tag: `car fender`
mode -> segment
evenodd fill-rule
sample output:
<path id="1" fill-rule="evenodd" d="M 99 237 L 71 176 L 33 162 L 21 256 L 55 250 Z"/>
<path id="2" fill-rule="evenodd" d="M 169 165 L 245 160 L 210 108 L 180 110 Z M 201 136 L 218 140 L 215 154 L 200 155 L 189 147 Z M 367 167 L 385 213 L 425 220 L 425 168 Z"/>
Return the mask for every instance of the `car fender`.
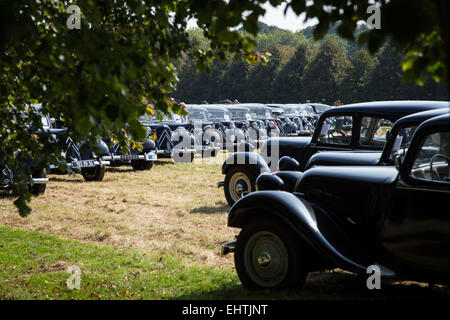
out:
<path id="1" fill-rule="evenodd" d="M 242 228 L 253 219 L 258 219 L 262 213 L 281 219 L 297 233 L 310 247 L 315 252 L 321 257 L 339 267 L 357 273 L 366 273 L 367 267 L 372 263 L 362 262 L 358 262 L 354 259 L 350 258 L 348 253 L 356 250 L 355 245 L 350 241 L 342 228 L 332 220 L 326 212 L 322 211 L 317 216 L 315 209 L 304 199 L 291 193 L 280 191 L 261 191 L 251 193 L 237 201 L 231 208 L 228 218 L 228 227 Z M 392 271 L 386 268 L 382 267 L 382 275 L 389 276 L 395 275 Z"/>
<path id="2" fill-rule="evenodd" d="M 222 166 L 222 174 L 227 174 L 229 169 L 235 166 L 243 166 L 247 167 L 258 175 L 263 172 L 271 172 L 267 164 L 264 160 L 258 153 L 252 152 L 237 152 L 228 157 L 225 161 Z"/>

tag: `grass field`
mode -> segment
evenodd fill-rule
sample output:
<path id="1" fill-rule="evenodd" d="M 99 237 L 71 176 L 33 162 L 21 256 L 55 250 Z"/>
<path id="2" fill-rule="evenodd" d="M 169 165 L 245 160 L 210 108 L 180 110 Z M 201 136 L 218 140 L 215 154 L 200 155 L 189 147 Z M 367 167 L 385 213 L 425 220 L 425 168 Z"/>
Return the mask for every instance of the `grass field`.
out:
<path id="1" fill-rule="evenodd" d="M 295 292 L 250 292 L 242 288 L 234 270 L 233 255 L 220 256 L 220 242 L 233 239 L 239 230 L 226 227 L 228 207 L 224 198 L 223 189 L 216 189 L 216 183 L 223 179 L 220 169 L 223 158 L 203 160 L 197 157 L 194 164 L 174 164 L 169 160 L 159 161 L 150 171 L 136 172 L 129 167 L 109 168 L 103 181 L 98 183 L 86 183 L 81 176 L 50 175 L 51 180 L 44 195 L 33 198 L 31 204 L 33 211 L 29 217 L 21 219 L 13 205 L 14 196 L 7 194 L 0 194 L 0 299 L 229 299 L 352 299 L 417 298 L 450 298 L 450 293 L 446 287 L 430 287 L 424 284 L 407 282 L 383 284 L 382 289 L 376 292 L 367 290 L 365 280 L 338 270 L 310 275 L 303 290 Z M 77 265 L 81 271 L 81 282 L 80 289 L 69 290 L 65 282 L 70 275 L 66 271 L 70 265 Z"/>

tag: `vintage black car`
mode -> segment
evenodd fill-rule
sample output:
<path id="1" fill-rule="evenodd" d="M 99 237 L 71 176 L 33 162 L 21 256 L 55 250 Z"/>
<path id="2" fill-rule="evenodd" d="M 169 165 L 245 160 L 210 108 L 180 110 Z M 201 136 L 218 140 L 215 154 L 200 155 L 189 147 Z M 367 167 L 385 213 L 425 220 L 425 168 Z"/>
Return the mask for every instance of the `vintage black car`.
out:
<path id="1" fill-rule="evenodd" d="M 222 148 L 220 137 L 215 128 L 215 123 L 208 119 L 208 110 L 202 105 L 187 105 L 188 115 L 189 128 L 190 132 L 194 135 L 195 139 L 195 145 L 196 153 L 200 153 L 202 157 L 215 157 Z"/>
<path id="2" fill-rule="evenodd" d="M 139 146 L 135 144 L 129 145 L 125 147 L 121 147 L 119 143 L 114 143 L 109 137 L 103 140 L 109 146 L 110 155 L 106 155 L 102 157 L 102 161 L 108 161 L 110 165 L 115 167 L 118 166 L 129 165 L 135 170 L 150 170 L 152 167 L 154 162 L 157 161 L 157 156 L 156 145 L 154 141 L 147 138 L 144 142 L 140 143 Z"/>
<path id="3" fill-rule="evenodd" d="M 46 185 L 49 180 L 47 176 L 47 171 L 45 167 L 45 164 L 40 161 L 34 161 L 30 158 L 23 163 L 30 169 L 31 176 L 28 188 L 32 195 L 39 195 L 45 193 Z M 0 167 L 0 190 L 9 190 L 13 187 L 14 179 L 14 171 L 9 168 L 8 165 L 5 164 Z M 48 117 L 41 116 L 42 124 L 44 128 L 50 128 L 50 121 Z M 37 130 L 39 131 L 32 133 L 37 138 L 51 134 L 42 130 Z M 17 151 L 15 155 L 17 158 Z M 32 139 L 31 135 L 29 139 Z"/>
<path id="4" fill-rule="evenodd" d="M 142 116 L 139 120 L 147 129 L 149 139 L 155 142 L 157 155 L 161 158 L 172 158 L 174 162 L 192 162 L 195 156 L 195 138 L 186 128 L 186 119 L 178 115 L 172 114 L 170 118 L 166 115 L 164 115 L 161 123 L 156 116 L 148 115 Z"/>
<path id="5" fill-rule="evenodd" d="M 299 164 L 298 171 L 303 171 L 310 157 L 319 151 L 352 151 L 357 150 L 382 152 L 386 141 L 386 133 L 391 129 L 393 122 L 406 115 L 428 110 L 448 107 L 449 103 L 444 101 L 383 101 L 362 103 L 338 107 L 327 110 L 322 114 L 312 137 L 284 137 L 268 139 L 266 143 L 262 146 L 259 154 L 253 152 L 237 153 L 230 156 L 224 163 L 222 167 L 222 172 L 225 176 L 225 182 L 219 182 L 219 186 L 224 186 L 224 191 L 227 202 L 231 205 L 245 193 L 254 191 L 256 178 L 262 172 L 276 171 L 279 159 L 285 156 L 293 157 Z"/>
<path id="6" fill-rule="evenodd" d="M 270 107 L 278 107 L 284 110 L 283 115 L 278 118 L 283 121 L 281 125 L 281 131 L 282 135 L 287 136 L 291 135 L 298 136 L 309 136 L 313 133 L 313 129 L 309 118 L 304 116 L 302 112 L 302 106 L 297 104 L 271 104 Z"/>
<path id="7" fill-rule="evenodd" d="M 406 116 L 396 121 L 392 127 L 391 131 L 387 133 L 387 140 L 383 151 L 369 151 L 365 150 L 345 151 L 329 151 L 323 152 L 319 151 L 308 159 L 305 170 L 317 166 L 377 166 L 393 165 L 397 156 L 404 156 L 408 148 L 416 128 L 420 124 L 424 121 L 433 117 L 450 113 L 450 104 L 448 108 L 442 108 L 425 111 Z M 291 192 L 295 189 L 296 182 L 303 173 L 298 171 L 299 165 L 297 161 L 289 157 L 284 157 L 280 159 L 278 166 L 280 171 L 274 173 L 283 181 L 283 190 Z"/>
<path id="8" fill-rule="evenodd" d="M 267 181 L 272 178 L 272 174 L 262 174 L 257 181 L 258 191 L 241 198 L 229 211 L 228 226 L 241 229 L 236 241 L 223 243 L 223 253 L 234 251 L 236 271 L 243 285 L 249 288 L 294 288 L 302 286 L 309 272 L 337 268 L 360 274 L 366 274 L 369 268 L 377 268 L 382 277 L 393 277 L 397 279 L 450 284 L 450 216 L 447 209 L 450 198 L 450 114 L 445 114 L 425 121 L 417 128 L 404 159 L 397 158 L 396 165 L 378 166 L 321 166 L 309 169 L 299 179 L 293 193 L 281 191 L 264 191 Z"/>
<path id="9" fill-rule="evenodd" d="M 209 121 L 213 122 L 214 127 L 219 137 L 219 143 L 222 148 L 233 151 L 237 144 L 243 141 L 245 136 L 243 131 L 236 127 L 235 123 L 231 119 L 231 115 L 229 111 L 222 105 L 213 105 L 210 104 L 206 105 L 202 105 L 207 113 L 207 117 Z M 238 139 L 242 139 L 239 142 Z"/>
<path id="10" fill-rule="evenodd" d="M 31 181 L 28 188 L 32 195 L 39 195 L 44 193 L 46 188 L 46 184 L 47 184 L 49 180 L 47 177 L 47 172 L 45 168 L 41 168 L 33 165 L 34 166 L 30 166 L 31 176 Z M 0 171 L 0 190 L 11 190 L 14 182 L 14 173 L 8 166 L 4 166 Z"/>
<path id="11" fill-rule="evenodd" d="M 50 172 L 56 174 L 77 173 L 81 174 L 86 181 L 102 181 L 105 174 L 106 168 L 105 166 L 110 164 L 110 162 L 102 160 L 103 157 L 110 156 L 110 152 L 104 140 L 98 139 L 94 148 L 89 147 L 84 141 L 76 142 L 68 134 L 68 128 L 55 128 L 51 125 L 56 121 L 52 121 L 48 115 L 42 115 L 42 122 L 48 124 L 43 126 L 44 131 L 47 131 L 53 134 L 58 142 L 64 145 L 61 155 L 65 162 L 62 166 L 58 164 L 49 164 Z M 63 121 L 59 121 L 60 125 L 63 125 Z"/>

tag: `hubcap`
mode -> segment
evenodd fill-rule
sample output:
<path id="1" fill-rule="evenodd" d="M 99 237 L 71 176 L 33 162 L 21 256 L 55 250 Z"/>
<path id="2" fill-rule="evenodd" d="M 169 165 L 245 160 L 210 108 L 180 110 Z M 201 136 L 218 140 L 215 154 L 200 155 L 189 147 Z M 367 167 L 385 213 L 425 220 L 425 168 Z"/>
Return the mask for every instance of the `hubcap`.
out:
<path id="1" fill-rule="evenodd" d="M 287 274 L 289 261 L 288 256 L 288 252 L 282 240 L 276 235 L 271 232 L 266 231 L 262 231 L 254 234 L 247 242 L 244 251 L 244 264 L 250 278 L 257 284 L 262 287 L 274 287 L 282 282 L 285 278 Z"/>
<path id="2" fill-rule="evenodd" d="M 266 267 L 270 264 L 271 260 L 270 254 L 266 252 L 263 252 L 262 255 L 257 258 L 257 260 L 258 264 L 262 267 Z"/>
<path id="3" fill-rule="evenodd" d="M 245 174 L 241 172 L 237 172 L 231 177 L 229 185 L 229 192 L 233 200 L 236 201 L 240 199 L 244 193 L 245 192 L 251 192 L 251 183 L 249 178 Z"/>

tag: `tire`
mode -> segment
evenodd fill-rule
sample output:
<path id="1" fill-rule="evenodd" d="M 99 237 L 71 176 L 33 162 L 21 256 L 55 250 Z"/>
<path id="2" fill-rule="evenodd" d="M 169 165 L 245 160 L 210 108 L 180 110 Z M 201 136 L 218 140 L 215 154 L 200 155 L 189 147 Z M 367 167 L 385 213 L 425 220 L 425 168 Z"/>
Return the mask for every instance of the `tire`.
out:
<path id="1" fill-rule="evenodd" d="M 306 279 L 308 267 L 308 254 L 307 247 L 298 235 L 288 226 L 277 218 L 262 218 L 251 222 L 242 229 L 237 239 L 234 256 L 236 270 L 243 286 L 249 289 L 297 289 L 302 287 Z"/>
<path id="2" fill-rule="evenodd" d="M 245 166 L 240 165 L 231 168 L 227 171 L 224 183 L 224 191 L 227 202 L 231 207 L 241 196 L 242 192 L 252 192 L 256 190 L 255 185 L 256 180 L 258 176 L 252 170 Z"/>
<path id="3" fill-rule="evenodd" d="M 133 169 L 134 170 L 139 171 L 150 170 L 152 167 L 154 162 L 142 160 L 138 160 L 136 161 L 131 161 L 131 165 Z"/>
<path id="4" fill-rule="evenodd" d="M 36 185 L 31 185 L 29 186 L 29 190 L 32 195 L 40 195 L 44 193 L 46 188 L 46 184 L 34 184 Z M 44 167 L 44 169 L 38 170 L 33 172 L 32 174 L 33 178 L 46 178 L 47 176 L 47 171 Z"/>
<path id="5" fill-rule="evenodd" d="M 102 166 L 96 166 L 92 168 L 86 168 L 82 169 L 81 173 L 84 179 L 89 182 L 92 181 L 102 181 L 105 173 L 106 169 L 104 165 L 100 165 Z"/>
<path id="6" fill-rule="evenodd" d="M 178 151 L 179 157 L 172 157 L 173 161 L 176 163 L 192 163 L 194 160 L 195 155 L 194 153 L 190 153 L 190 156 L 188 157 L 188 161 L 183 161 L 178 158 L 184 158 L 184 155 L 182 151 L 180 151 L 179 153 Z"/>

